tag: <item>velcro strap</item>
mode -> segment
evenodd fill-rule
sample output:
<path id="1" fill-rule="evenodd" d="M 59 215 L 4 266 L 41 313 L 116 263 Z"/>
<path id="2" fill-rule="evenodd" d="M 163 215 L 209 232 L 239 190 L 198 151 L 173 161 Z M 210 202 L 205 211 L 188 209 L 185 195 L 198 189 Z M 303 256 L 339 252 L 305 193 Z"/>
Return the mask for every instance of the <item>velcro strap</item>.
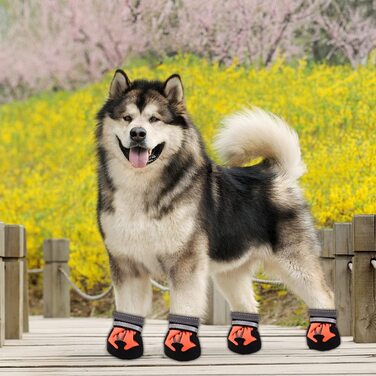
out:
<path id="1" fill-rule="evenodd" d="M 257 322 L 242 320 L 232 320 L 232 325 L 248 326 L 252 326 L 253 327 L 258 328 L 258 324 Z"/>
<path id="2" fill-rule="evenodd" d="M 169 314 L 168 316 L 168 320 L 170 323 L 181 324 L 192 326 L 194 326 L 197 328 L 198 328 L 200 323 L 200 319 L 197 317 L 181 315 L 173 314 Z"/>
<path id="3" fill-rule="evenodd" d="M 144 324 L 144 317 L 130 314 L 122 312 L 115 311 L 113 314 L 113 318 L 114 320 L 113 325 L 115 326 L 136 330 L 140 332 L 141 332 Z"/>
<path id="4" fill-rule="evenodd" d="M 173 314 L 169 314 L 168 317 L 169 324 L 168 327 L 169 331 L 171 329 L 184 330 L 193 332 L 198 333 L 198 329 L 200 321 L 201 320 L 197 317 L 181 315 Z"/>
<path id="5" fill-rule="evenodd" d="M 259 322 L 259 316 L 257 313 L 239 312 L 233 311 L 235 312 L 231 312 L 231 318 L 233 321 L 236 320 L 247 321 L 257 323 Z"/>
<path id="6" fill-rule="evenodd" d="M 310 322 L 313 323 L 311 322 L 327 323 L 331 323 L 336 324 L 336 320 L 335 318 L 321 317 L 310 317 Z"/>
<path id="7" fill-rule="evenodd" d="M 187 325 L 178 323 L 169 323 L 169 324 L 168 328 L 171 329 L 185 330 L 190 331 L 197 333 L 198 333 L 198 328 L 194 326 Z"/>
<path id="8" fill-rule="evenodd" d="M 336 314 L 336 310 L 334 309 L 309 309 L 309 316 L 312 317 L 318 317 L 333 318 L 335 319 L 337 315 Z"/>
<path id="9" fill-rule="evenodd" d="M 141 332 L 143 327 L 135 325 L 130 323 L 122 322 L 123 321 L 114 320 L 113 325 L 114 326 L 121 327 L 123 328 L 135 330 Z"/>

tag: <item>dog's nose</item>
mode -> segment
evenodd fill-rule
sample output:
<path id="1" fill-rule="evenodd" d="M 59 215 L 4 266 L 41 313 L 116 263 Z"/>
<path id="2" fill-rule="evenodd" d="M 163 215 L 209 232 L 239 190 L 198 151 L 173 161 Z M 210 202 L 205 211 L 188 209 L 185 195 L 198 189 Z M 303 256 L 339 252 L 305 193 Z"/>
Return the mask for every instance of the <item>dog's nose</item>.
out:
<path id="1" fill-rule="evenodd" d="M 139 142 L 144 140 L 146 136 L 146 130 L 142 127 L 135 127 L 130 130 L 130 138 L 134 141 Z"/>

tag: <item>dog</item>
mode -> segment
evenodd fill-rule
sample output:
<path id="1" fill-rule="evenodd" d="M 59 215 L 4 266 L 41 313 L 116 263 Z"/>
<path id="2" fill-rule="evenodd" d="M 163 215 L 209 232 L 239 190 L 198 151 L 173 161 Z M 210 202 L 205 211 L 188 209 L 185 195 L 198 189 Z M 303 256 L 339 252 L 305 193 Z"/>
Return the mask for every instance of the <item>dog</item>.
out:
<path id="1" fill-rule="evenodd" d="M 98 200 L 97 211 L 99 228 L 108 251 L 116 305 L 114 327 L 108 337 L 107 347 L 110 353 L 121 358 L 133 358 L 143 355 L 141 331 L 144 317 L 150 312 L 152 297 L 151 277 L 166 276 L 169 282 L 171 303 L 169 321 L 169 331 L 164 344 L 166 355 L 177 360 L 191 360 L 201 355 L 197 333 L 198 319 L 205 315 L 208 280 L 210 276 L 230 305 L 233 321 L 228 340 L 230 350 L 240 353 L 251 353 L 262 348 L 257 327 L 257 305 L 252 288 L 252 276 L 261 262 L 267 271 L 279 278 L 311 308 L 320 311 L 313 316 L 329 319 L 320 322 L 319 331 L 326 327 L 337 341 L 328 348 L 338 347 L 339 335 L 336 330 L 333 292 L 327 287 L 318 257 L 320 247 L 313 220 L 298 181 L 305 171 L 297 134 L 281 118 L 257 108 L 245 109 L 224 119 L 215 141 L 215 147 L 225 166 L 218 165 L 209 158 L 200 134 L 190 118 L 185 105 L 183 84 L 179 75 L 174 74 L 165 81 L 130 80 L 123 70 L 117 70 L 111 82 L 108 99 L 98 113 L 96 133 L 98 164 Z M 317 327 L 309 345 L 314 349 L 317 342 L 323 346 L 328 344 L 316 340 Z M 241 166 L 258 157 L 263 157 L 260 163 L 246 167 Z M 128 349 L 129 343 L 138 343 Z M 180 347 L 170 345 L 179 343 Z"/>

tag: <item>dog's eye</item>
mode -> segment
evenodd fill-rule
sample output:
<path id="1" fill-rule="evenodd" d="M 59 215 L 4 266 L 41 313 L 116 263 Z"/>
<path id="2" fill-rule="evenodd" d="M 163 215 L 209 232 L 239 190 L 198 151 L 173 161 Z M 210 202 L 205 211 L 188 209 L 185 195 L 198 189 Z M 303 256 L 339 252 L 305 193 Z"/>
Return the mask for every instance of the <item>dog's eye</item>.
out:
<path id="1" fill-rule="evenodd" d="M 132 117 L 129 115 L 127 115 L 122 118 L 127 122 L 131 122 L 132 121 Z"/>
<path id="2" fill-rule="evenodd" d="M 149 118 L 149 122 L 151 122 L 151 123 L 159 121 L 161 119 L 156 118 L 158 117 L 152 116 Z"/>

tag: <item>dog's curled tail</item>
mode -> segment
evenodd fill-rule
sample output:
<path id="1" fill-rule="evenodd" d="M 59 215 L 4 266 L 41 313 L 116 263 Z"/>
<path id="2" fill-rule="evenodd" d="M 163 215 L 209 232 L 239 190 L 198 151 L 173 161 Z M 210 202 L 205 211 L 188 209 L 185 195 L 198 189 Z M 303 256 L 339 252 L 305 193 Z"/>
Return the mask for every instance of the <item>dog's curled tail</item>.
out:
<path id="1" fill-rule="evenodd" d="M 227 165 L 234 166 L 239 166 L 255 158 L 262 157 L 275 162 L 282 171 L 287 176 L 296 180 L 305 173 L 306 169 L 303 161 L 302 161 L 298 137 L 295 131 L 286 124 L 283 120 L 272 114 L 257 108 L 245 109 L 228 117 L 223 120 L 223 126 L 220 130 L 216 138 L 214 145 L 219 155 Z"/>

